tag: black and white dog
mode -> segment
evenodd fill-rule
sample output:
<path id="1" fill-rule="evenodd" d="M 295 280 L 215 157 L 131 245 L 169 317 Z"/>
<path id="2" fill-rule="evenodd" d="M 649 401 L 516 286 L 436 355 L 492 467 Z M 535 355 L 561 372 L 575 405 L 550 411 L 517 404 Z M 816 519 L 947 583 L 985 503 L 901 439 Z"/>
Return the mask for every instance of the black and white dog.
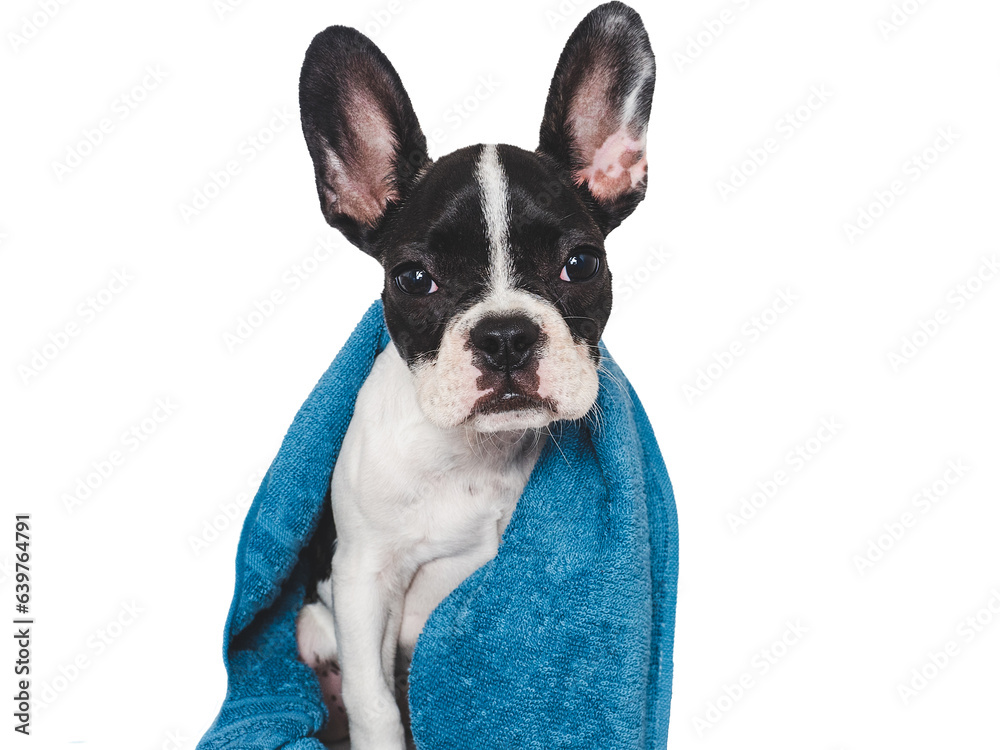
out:
<path id="1" fill-rule="evenodd" d="M 299 655 L 319 674 L 332 714 L 326 738 L 345 733 L 344 707 L 353 750 L 404 750 L 407 740 L 404 696 L 397 705 L 395 674 L 405 671 L 417 637 L 432 610 L 464 579 L 493 557 L 539 453 L 550 422 L 583 418 L 595 403 L 600 363 L 597 345 L 611 309 L 611 281 L 603 240 L 645 197 L 646 134 L 655 78 L 654 57 L 640 17 L 627 6 L 615 1 L 596 8 L 576 28 L 560 57 L 548 95 L 536 151 L 505 145 L 473 145 L 432 161 L 409 98 L 389 61 L 369 39 L 351 28 L 331 27 L 316 36 L 306 53 L 300 81 L 301 116 L 326 221 L 384 266 L 383 310 L 392 342 L 378 358 L 360 393 L 331 481 L 332 518 L 313 540 L 321 577 L 298 618 Z"/>

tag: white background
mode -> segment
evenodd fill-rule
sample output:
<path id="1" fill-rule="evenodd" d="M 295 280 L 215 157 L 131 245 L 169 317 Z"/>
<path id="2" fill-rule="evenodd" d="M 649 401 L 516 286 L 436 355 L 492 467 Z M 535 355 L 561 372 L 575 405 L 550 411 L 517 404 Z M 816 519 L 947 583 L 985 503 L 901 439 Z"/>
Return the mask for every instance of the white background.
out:
<path id="1" fill-rule="evenodd" d="M 638 3 L 657 55 L 658 73 L 649 141 L 649 188 L 645 202 L 607 242 L 618 300 L 604 339 L 644 399 L 674 483 L 680 519 L 681 561 L 671 739 L 672 748 L 998 748 L 1000 637 L 1000 593 L 997 355 L 1000 280 L 971 281 L 997 253 L 999 6 L 990 0 L 909 1 L 893 28 L 891 0 L 712 2 Z M 533 149 L 550 76 L 565 40 L 591 4 L 417 2 L 287 3 L 247 0 L 224 14 L 209 0 L 153 4 L 108 0 L 60 5 L 10 0 L 0 13 L 3 118 L 0 145 L 0 296 L 4 485 L 0 596 L 4 617 L 13 617 L 13 514 L 32 513 L 33 691 L 50 702 L 34 711 L 31 739 L 2 740 L 4 747 L 192 748 L 219 708 L 226 687 L 220 647 L 243 508 L 301 402 L 381 287 L 378 265 L 329 232 L 321 216 L 297 116 L 297 71 L 312 35 L 334 22 L 366 28 L 401 73 L 436 156 L 470 143 L 502 141 Z M 275 289 L 286 300 L 238 346 L 224 340 Z M 900 193 L 854 243 L 844 228 L 898 180 Z M 787 479 L 734 531 L 726 517 L 777 473 Z M 68 509 L 65 500 L 115 450 L 122 461 L 90 496 Z M 954 657 L 906 701 L 899 691 L 950 642 Z M 12 638 L 3 648 L 4 696 L 14 689 Z M 215 197 L 187 222 L 180 209 L 205 189 Z M 110 285 L 119 290 L 99 313 L 78 312 Z M 230 160 L 240 169 L 222 190 L 207 187 Z M 913 336 L 922 345 L 903 365 L 889 360 Z M 753 173 L 725 199 L 719 185 L 740 170 Z M 106 117 L 111 129 L 89 150 L 85 138 Z M 308 258 L 330 236 L 336 248 L 321 264 Z M 783 291 L 795 302 L 781 314 L 764 312 Z M 777 646 L 790 624 L 808 631 L 790 646 Z M 940 310 L 948 317 L 929 337 L 920 328 Z M 57 168 L 72 150 L 85 153 L 69 173 Z M 122 437 L 146 419 L 142 442 Z M 157 398 L 177 405 L 169 415 L 156 409 Z M 744 353 L 730 360 L 723 354 L 735 341 Z M 1 732 L 13 735 L 10 702 Z M 978 631 L 960 624 L 979 613 Z M 927 487 L 933 506 L 914 500 Z"/>

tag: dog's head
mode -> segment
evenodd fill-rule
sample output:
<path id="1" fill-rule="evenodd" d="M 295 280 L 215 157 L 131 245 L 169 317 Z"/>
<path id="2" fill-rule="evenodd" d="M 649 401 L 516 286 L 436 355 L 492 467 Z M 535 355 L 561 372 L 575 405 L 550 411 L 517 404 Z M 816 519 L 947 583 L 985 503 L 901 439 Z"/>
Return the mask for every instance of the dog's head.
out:
<path id="1" fill-rule="evenodd" d="M 594 9 L 573 32 L 558 62 L 545 107 L 538 148 L 531 152 L 509 145 L 473 145 L 432 161 L 411 103 L 392 65 L 370 39 L 348 27 L 330 27 L 315 37 L 306 54 L 300 81 L 300 102 L 304 133 L 314 165 L 321 206 L 327 221 L 385 268 L 383 303 L 389 335 L 414 376 L 421 408 L 432 422 L 446 428 L 466 424 L 484 433 L 544 426 L 555 419 L 578 419 L 588 412 L 597 396 L 599 355 L 597 345 L 610 311 L 613 294 L 603 238 L 633 211 L 644 195 L 646 180 L 646 132 L 655 79 L 653 52 L 638 13 L 615 1 Z"/>

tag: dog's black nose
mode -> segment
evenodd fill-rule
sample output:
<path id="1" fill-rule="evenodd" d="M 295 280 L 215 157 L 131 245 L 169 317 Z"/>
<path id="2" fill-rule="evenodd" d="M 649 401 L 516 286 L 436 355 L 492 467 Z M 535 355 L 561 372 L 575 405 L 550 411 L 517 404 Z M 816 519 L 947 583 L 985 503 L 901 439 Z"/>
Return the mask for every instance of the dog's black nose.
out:
<path id="1" fill-rule="evenodd" d="M 484 363 L 491 369 L 502 372 L 509 372 L 526 367 L 532 356 L 532 349 L 539 339 L 540 331 L 539 326 L 525 316 L 488 317 L 475 325 L 470 334 L 470 342 L 482 356 Z"/>

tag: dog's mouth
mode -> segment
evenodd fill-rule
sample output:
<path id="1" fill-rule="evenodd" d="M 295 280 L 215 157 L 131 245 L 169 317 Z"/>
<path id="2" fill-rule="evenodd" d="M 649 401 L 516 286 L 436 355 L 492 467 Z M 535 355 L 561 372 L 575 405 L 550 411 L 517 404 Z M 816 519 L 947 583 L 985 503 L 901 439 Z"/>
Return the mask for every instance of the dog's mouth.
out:
<path id="1" fill-rule="evenodd" d="M 472 411 L 472 416 L 494 414 L 528 410 L 544 410 L 555 414 L 556 408 L 554 402 L 550 399 L 531 396 L 517 390 L 502 390 L 492 392 L 481 397 L 474 405 Z"/>
<path id="2" fill-rule="evenodd" d="M 468 424 L 478 431 L 489 433 L 508 432 L 527 429 L 541 429 L 558 417 L 556 403 L 551 399 L 530 395 L 513 388 L 501 388 L 485 394 L 475 403 L 467 420 Z"/>
<path id="3" fill-rule="evenodd" d="M 558 408 L 552 399 L 526 393 L 509 382 L 481 396 L 473 406 L 468 421 L 478 428 L 489 432 L 500 430 L 528 427 L 541 427 L 557 418 Z"/>

